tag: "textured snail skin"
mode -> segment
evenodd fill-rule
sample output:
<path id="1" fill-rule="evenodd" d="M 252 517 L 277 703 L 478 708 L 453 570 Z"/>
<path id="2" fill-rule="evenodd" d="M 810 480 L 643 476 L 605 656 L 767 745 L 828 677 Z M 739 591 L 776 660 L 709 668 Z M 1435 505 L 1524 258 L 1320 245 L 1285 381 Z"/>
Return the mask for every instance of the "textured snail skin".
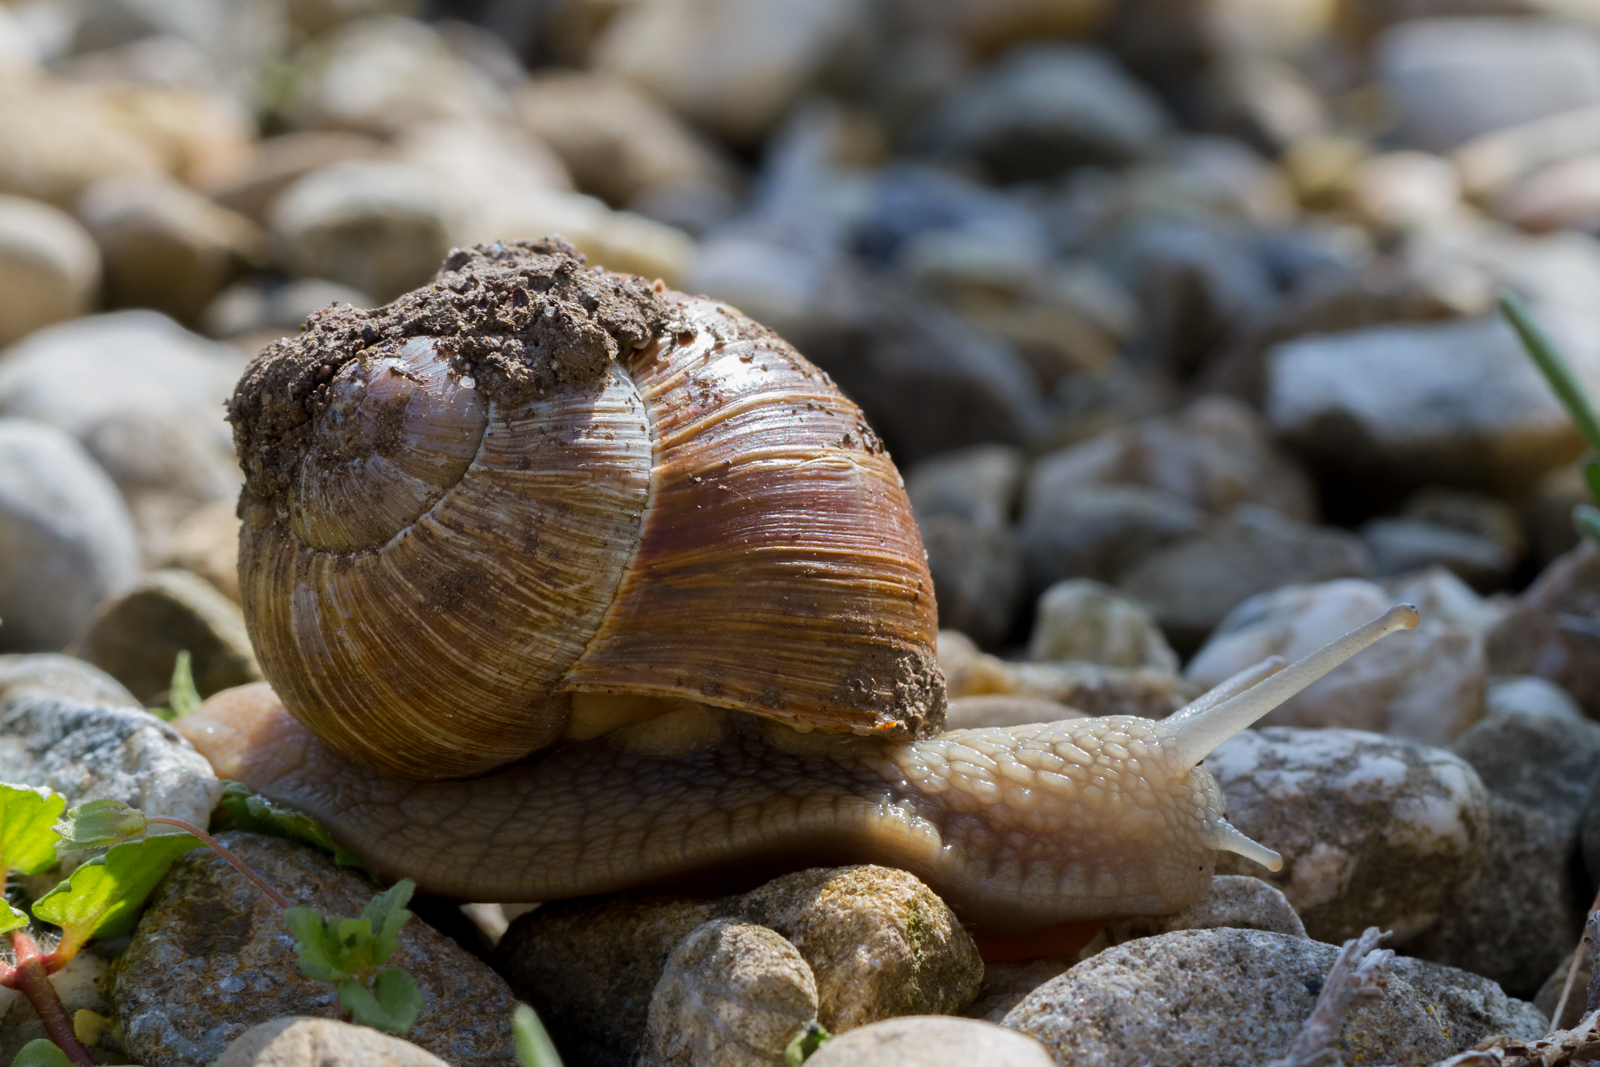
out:
<path id="1" fill-rule="evenodd" d="M 377 312 L 339 311 L 258 356 L 236 394 L 231 415 L 246 476 L 240 558 L 242 605 L 264 672 L 295 716 L 345 756 L 408 777 L 431 780 L 480 774 L 563 740 L 593 736 L 677 698 L 746 711 L 803 728 L 902 738 L 927 735 L 942 725 L 945 694 L 933 654 L 937 617 L 926 558 L 898 473 L 855 405 L 780 338 L 721 303 L 654 290 L 635 279 L 585 269 L 559 245 L 524 245 L 455 253 L 437 283 Z M 620 694 L 635 702 L 587 700 L 591 694 Z"/>
<path id="2" fill-rule="evenodd" d="M 997 729 L 957 730 L 912 743 L 796 731 L 773 721 L 710 707 L 685 707 L 593 740 L 562 746 L 539 761 L 471 781 L 422 783 L 395 778 L 346 761 L 290 717 L 265 683 L 220 693 L 177 724 L 220 774 L 323 820 L 336 839 L 385 877 L 412 876 L 424 890 L 473 900 L 545 900 L 617 890 L 696 872 L 870 862 L 911 870 L 986 934 L 1012 935 L 1068 922 L 1174 911 L 1204 895 L 1218 848 L 1238 852 L 1276 868 L 1277 856 L 1226 824 L 1218 788 L 1199 762 L 1217 744 L 1379 637 L 1417 622 L 1415 609 L 1403 606 L 1261 682 L 1277 664 L 1237 677 L 1163 722 L 1119 716 Z"/>

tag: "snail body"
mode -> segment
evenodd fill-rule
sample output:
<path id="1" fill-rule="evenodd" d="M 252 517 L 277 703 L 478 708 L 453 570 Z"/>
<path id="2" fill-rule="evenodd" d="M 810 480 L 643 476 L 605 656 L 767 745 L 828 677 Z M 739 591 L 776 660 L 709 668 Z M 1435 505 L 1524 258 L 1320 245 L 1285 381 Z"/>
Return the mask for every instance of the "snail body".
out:
<path id="1" fill-rule="evenodd" d="M 1160 722 L 1122 716 L 942 733 L 943 691 L 933 656 L 936 615 L 926 564 L 898 475 L 852 404 L 786 344 L 730 309 L 581 268 L 563 248 L 545 244 L 454 253 L 435 287 L 397 302 L 402 329 L 368 337 L 355 311 L 257 359 L 236 394 L 232 415 L 246 476 L 240 574 L 247 619 L 269 684 L 221 693 L 178 724 L 223 776 L 310 813 L 377 872 L 461 899 L 527 901 L 591 894 L 716 871 L 875 861 L 915 872 L 970 922 L 992 934 L 1179 909 L 1205 893 L 1219 848 L 1277 867 L 1277 855 L 1231 828 L 1203 758 L 1221 742 L 1383 634 L 1417 621 L 1404 606 L 1287 668 L 1268 660 Z"/>

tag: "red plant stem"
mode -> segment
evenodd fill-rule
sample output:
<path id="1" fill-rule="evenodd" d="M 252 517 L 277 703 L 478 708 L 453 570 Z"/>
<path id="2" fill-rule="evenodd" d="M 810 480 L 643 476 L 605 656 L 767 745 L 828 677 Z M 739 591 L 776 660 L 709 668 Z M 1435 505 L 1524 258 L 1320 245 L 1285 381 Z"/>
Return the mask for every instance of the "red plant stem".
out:
<path id="1" fill-rule="evenodd" d="M 20 930 L 13 930 L 11 934 L 17 960 L 17 986 L 26 996 L 42 1023 L 47 1036 L 67 1055 L 68 1059 L 82 1067 L 94 1067 L 94 1061 L 76 1038 L 72 1021 L 47 975 L 45 964 L 37 945 L 28 934 Z"/>
<path id="2" fill-rule="evenodd" d="M 188 822 L 170 817 L 156 816 L 147 818 L 149 823 L 157 823 L 175 826 L 193 835 L 227 861 L 265 893 L 281 909 L 289 909 L 292 905 L 286 898 L 238 857 L 207 832 Z"/>

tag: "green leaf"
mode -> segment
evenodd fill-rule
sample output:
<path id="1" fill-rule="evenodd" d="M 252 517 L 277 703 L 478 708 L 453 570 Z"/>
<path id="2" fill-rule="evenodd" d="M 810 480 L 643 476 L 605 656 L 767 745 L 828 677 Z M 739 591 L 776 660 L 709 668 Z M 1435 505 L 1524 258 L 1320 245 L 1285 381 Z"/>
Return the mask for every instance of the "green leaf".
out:
<path id="1" fill-rule="evenodd" d="M 313 908 L 301 906 L 285 909 L 284 916 L 297 938 L 296 949 L 301 972 L 311 980 L 337 982 L 349 978 L 351 973 L 343 966 L 344 951 L 336 932 L 321 913 Z"/>
<path id="2" fill-rule="evenodd" d="M 22 1047 L 11 1062 L 11 1067 L 72 1067 L 72 1063 L 63 1050 L 48 1039 L 40 1038 L 29 1042 Z"/>
<path id="3" fill-rule="evenodd" d="M 38 874 L 55 866 L 57 832 L 53 825 L 65 807 L 65 797 L 48 789 L 0 784 L 0 882 L 8 871 L 14 870 L 24 874 Z"/>
<path id="4" fill-rule="evenodd" d="M 561 1058 L 542 1023 L 532 1008 L 525 1004 L 519 1004 L 513 1011 L 513 1036 L 517 1058 L 521 1067 L 563 1067 Z"/>
<path id="5" fill-rule="evenodd" d="M 824 1044 L 832 1038 L 831 1034 L 816 1021 L 812 1021 L 786 1047 L 784 1055 L 785 1067 L 799 1067 Z"/>
<path id="6" fill-rule="evenodd" d="M 4 906 L 4 910 L 0 912 L 0 933 L 18 929 L 28 925 L 29 921 L 28 915 L 6 901 L 0 901 Z"/>
<path id="7" fill-rule="evenodd" d="M 168 704 L 174 719 L 186 716 L 199 706 L 202 701 L 193 679 L 191 653 L 187 650 L 180 650 L 176 656 L 170 687 Z"/>
<path id="8" fill-rule="evenodd" d="M 79 944 L 93 937 L 114 938 L 130 930 L 140 907 L 177 857 L 202 845 L 192 834 L 158 834 L 113 846 L 108 852 L 79 866 L 71 876 L 36 901 L 32 910 L 36 918 L 64 927 L 67 939 Z"/>
<path id="9" fill-rule="evenodd" d="M 336 844 L 327 830 L 318 822 L 307 814 L 275 804 L 265 798 L 253 793 L 241 783 L 225 780 L 221 803 L 239 830 L 301 842 L 331 854 L 339 865 L 365 869 L 358 858 Z"/>
<path id="10" fill-rule="evenodd" d="M 1595 502 L 1600 503 L 1600 457 L 1592 453 L 1583 458 L 1580 462 L 1580 470 L 1592 498 Z"/>
<path id="11" fill-rule="evenodd" d="M 413 895 L 416 883 L 407 877 L 388 890 L 374 896 L 363 911 L 362 919 L 370 924 L 370 951 L 373 965 L 377 966 L 386 962 L 398 948 L 398 930 L 413 916 L 405 907 Z"/>
<path id="12" fill-rule="evenodd" d="M 1524 346 L 1568 412 L 1570 419 L 1591 449 L 1600 452 L 1600 418 L 1586 392 L 1560 353 L 1536 324 L 1521 299 L 1509 292 L 1501 295 L 1500 308 L 1519 336 Z"/>
<path id="13" fill-rule="evenodd" d="M 118 800 L 105 799 L 91 801 L 67 811 L 65 818 L 55 824 L 54 831 L 61 836 L 55 847 L 63 851 L 111 846 L 142 835 L 148 830 L 148 820 L 143 813 Z"/>
<path id="14" fill-rule="evenodd" d="M 339 984 L 339 1004 L 356 1023 L 395 1034 L 403 1034 L 413 1026 L 424 1004 L 424 999 L 412 976 L 403 969 L 391 968 L 378 971 L 371 987 L 355 979 L 347 979 Z"/>
<path id="15" fill-rule="evenodd" d="M 296 949 L 302 973 L 313 980 L 338 982 L 367 977 L 388 961 L 398 947 L 398 931 L 412 915 L 404 906 L 410 899 L 415 887 L 411 879 L 404 879 L 390 890 L 377 894 L 367 904 L 360 918 L 328 918 L 313 908 L 297 907 L 286 909 L 285 916 L 297 938 Z"/>

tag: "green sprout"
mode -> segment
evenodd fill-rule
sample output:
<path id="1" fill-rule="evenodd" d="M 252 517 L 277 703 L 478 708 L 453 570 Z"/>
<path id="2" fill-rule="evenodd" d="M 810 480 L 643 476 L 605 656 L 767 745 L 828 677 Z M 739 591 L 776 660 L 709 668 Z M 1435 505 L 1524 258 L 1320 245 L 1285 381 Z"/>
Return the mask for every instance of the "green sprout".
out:
<path id="1" fill-rule="evenodd" d="M 562 1061 L 548 1033 L 532 1008 L 525 1004 L 519 1004 L 513 1011 L 513 1035 L 515 1050 L 520 1067 L 563 1067 Z"/>
<path id="2" fill-rule="evenodd" d="M 1586 391 L 1561 353 L 1533 320 L 1526 306 L 1518 296 L 1508 292 L 1500 296 L 1500 308 L 1518 335 L 1525 349 L 1548 382 L 1590 450 L 1579 462 L 1580 470 L 1593 503 L 1581 503 L 1574 508 L 1573 523 L 1581 534 L 1600 547 L 1600 508 L 1594 505 L 1600 502 L 1600 416 Z"/>

